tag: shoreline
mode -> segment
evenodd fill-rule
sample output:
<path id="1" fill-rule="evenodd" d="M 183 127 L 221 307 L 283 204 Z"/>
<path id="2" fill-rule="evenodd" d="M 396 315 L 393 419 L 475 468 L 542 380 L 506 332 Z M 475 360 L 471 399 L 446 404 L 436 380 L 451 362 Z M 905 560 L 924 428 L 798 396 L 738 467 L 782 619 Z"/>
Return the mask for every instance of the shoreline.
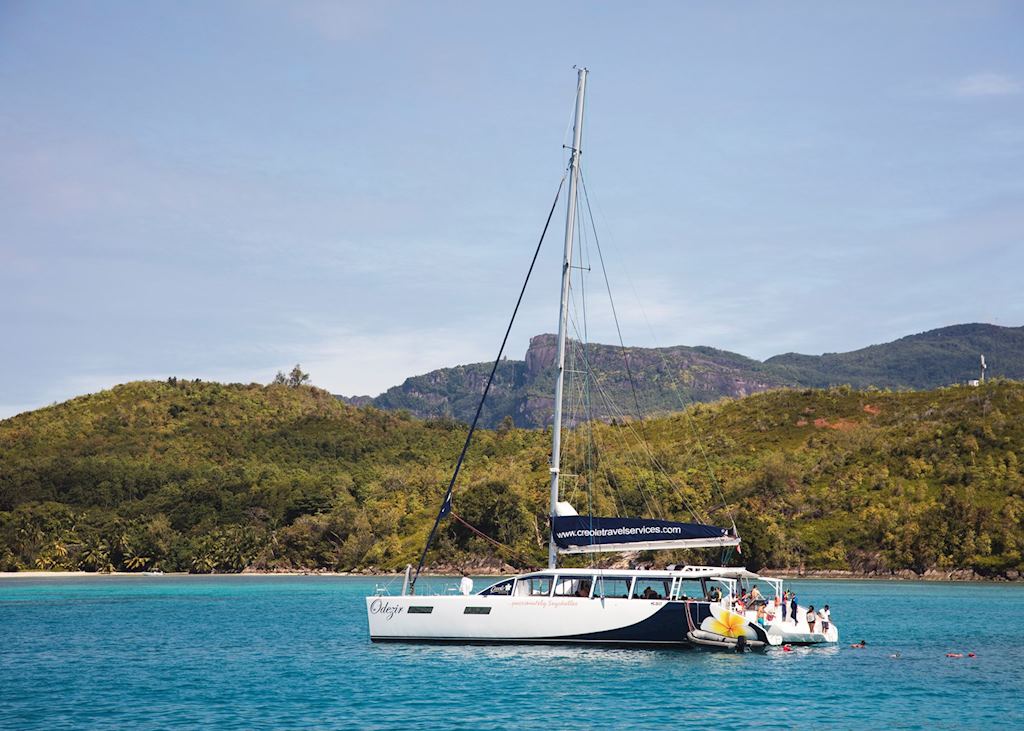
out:
<path id="1" fill-rule="evenodd" d="M 757 573 L 767 577 L 795 580 L 845 580 L 894 582 L 905 581 L 918 581 L 968 583 L 1017 583 L 1024 580 L 1024 576 L 1019 575 L 1012 577 L 1004 575 L 993 577 L 982 576 L 971 570 L 960 569 L 948 571 L 930 570 L 922 574 L 907 570 L 885 574 L 833 569 L 823 570 L 763 569 Z M 71 579 L 95 577 L 129 577 L 142 578 L 215 576 L 286 577 L 308 576 L 369 578 L 374 577 L 401 578 L 404 572 L 367 570 L 363 571 L 297 570 L 247 570 L 236 573 L 197 574 L 186 572 L 166 572 L 159 574 L 120 571 L 106 572 L 28 570 L 11 572 L 0 572 L 0 579 Z M 457 578 L 463 575 L 457 570 L 440 569 L 421 573 L 421 577 L 444 578 Z M 468 575 L 478 577 L 496 577 L 515 575 L 516 571 L 483 570 L 469 570 Z"/>
<path id="2" fill-rule="evenodd" d="M 875 581 L 924 581 L 970 583 L 1016 583 L 1024 579 L 1018 572 L 1015 576 L 1000 575 L 996 576 L 983 576 L 970 569 L 956 569 L 945 571 L 931 568 L 922 574 L 906 569 L 887 573 L 832 569 L 791 569 L 763 569 L 757 573 L 775 578 L 798 579 L 870 580 Z"/>

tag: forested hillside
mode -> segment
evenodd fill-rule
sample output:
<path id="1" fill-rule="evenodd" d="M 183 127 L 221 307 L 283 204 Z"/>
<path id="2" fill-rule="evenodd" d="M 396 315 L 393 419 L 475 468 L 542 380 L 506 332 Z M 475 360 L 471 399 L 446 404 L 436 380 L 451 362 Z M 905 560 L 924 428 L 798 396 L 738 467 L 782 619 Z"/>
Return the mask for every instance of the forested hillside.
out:
<path id="1" fill-rule="evenodd" d="M 131 383 L 0 422 L 0 570 L 39 568 L 220 571 L 281 568 L 395 569 L 414 559 L 422 546 L 465 434 L 465 425 L 449 420 L 419 421 L 404 414 L 347 406 L 323 391 L 307 386 L 226 385 L 172 380 Z M 884 570 L 967 567 L 991 575 L 1020 572 L 1024 529 L 1024 384 L 1002 381 L 983 386 L 896 393 L 850 389 L 780 390 L 693 407 L 684 413 L 637 423 L 597 424 L 591 447 L 580 433 L 566 435 L 565 475 L 592 473 L 593 506 L 598 513 L 690 517 L 686 505 L 726 526 L 734 514 L 744 540 L 743 563 L 755 566 Z M 431 558 L 434 565 L 486 560 L 522 567 L 543 564 L 549 433 L 506 427 L 478 434 L 454 500 L 457 515 L 510 548 L 501 551 L 449 518 Z M 589 504 L 583 478 L 565 478 L 565 496 L 583 513 Z M 653 468 L 638 440 L 641 431 L 669 478 Z M 683 558 L 718 561 L 718 554 Z M 727 500 L 722 504 L 711 471 Z"/>

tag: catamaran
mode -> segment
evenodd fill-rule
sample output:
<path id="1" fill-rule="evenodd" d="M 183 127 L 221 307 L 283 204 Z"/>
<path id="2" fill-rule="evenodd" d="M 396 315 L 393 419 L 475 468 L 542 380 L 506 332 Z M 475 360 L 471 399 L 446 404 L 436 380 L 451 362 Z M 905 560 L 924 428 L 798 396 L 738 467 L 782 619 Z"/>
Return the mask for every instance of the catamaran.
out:
<path id="1" fill-rule="evenodd" d="M 737 549 L 742 541 L 734 524 L 724 528 L 701 522 L 680 522 L 658 519 L 580 515 L 560 494 L 561 448 L 566 350 L 575 239 L 584 107 L 588 71 L 582 67 L 578 72 L 572 143 L 565 178 L 568 184 L 557 345 L 550 473 L 549 547 L 547 569 L 503 579 L 474 594 L 470 580 L 464 578 L 460 594 L 420 595 L 414 589 L 440 521 L 451 512 L 454 487 L 511 329 L 511 321 L 416 571 L 408 567 L 400 596 L 382 592 L 366 598 L 370 638 L 374 641 L 429 642 L 594 643 L 645 646 L 694 646 L 729 649 L 757 649 L 774 645 L 839 642 L 836 626 L 808 625 L 805 607 L 784 607 L 782 581 L 739 568 L 723 566 L 673 566 L 663 570 L 625 570 L 606 568 L 559 568 L 561 554 L 588 554 L 681 549 Z M 526 286 L 525 281 L 513 315 L 513 322 Z"/>

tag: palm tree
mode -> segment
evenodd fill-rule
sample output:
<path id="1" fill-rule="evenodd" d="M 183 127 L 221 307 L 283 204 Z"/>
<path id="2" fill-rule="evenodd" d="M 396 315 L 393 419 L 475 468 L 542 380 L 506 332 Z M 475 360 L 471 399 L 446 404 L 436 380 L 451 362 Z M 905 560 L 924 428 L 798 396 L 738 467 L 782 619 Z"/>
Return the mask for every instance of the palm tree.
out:
<path id="1" fill-rule="evenodd" d="M 103 541 L 94 541 L 87 543 L 81 559 L 81 567 L 87 570 L 91 569 L 95 571 L 108 571 L 114 568 L 110 565 L 109 554 L 109 546 Z"/>
<path id="2" fill-rule="evenodd" d="M 126 557 L 130 556 L 134 553 L 132 547 L 125 525 L 119 525 L 111 543 L 109 552 L 111 557 L 119 563 L 123 562 Z"/>
<path id="3" fill-rule="evenodd" d="M 31 556 L 36 553 L 40 544 L 44 538 L 45 534 L 41 527 L 33 522 L 19 526 L 16 532 L 18 549 L 23 558 L 27 560 L 31 560 Z"/>
<path id="4" fill-rule="evenodd" d="M 216 567 L 216 563 L 210 554 L 196 555 L 191 562 L 191 569 L 193 573 L 212 573 Z"/>
<path id="5" fill-rule="evenodd" d="M 125 566 L 130 570 L 144 570 L 151 559 L 147 557 L 137 555 L 133 555 L 125 561 Z"/>

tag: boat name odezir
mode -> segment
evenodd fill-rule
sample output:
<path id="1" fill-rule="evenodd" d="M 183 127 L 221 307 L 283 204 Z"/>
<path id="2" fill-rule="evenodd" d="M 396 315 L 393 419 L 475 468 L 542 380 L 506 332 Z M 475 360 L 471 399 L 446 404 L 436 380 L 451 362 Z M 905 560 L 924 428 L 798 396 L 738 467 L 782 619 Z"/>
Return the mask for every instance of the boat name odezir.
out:
<path id="1" fill-rule="evenodd" d="M 382 614 L 386 615 L 389 622 L 397 614 L 404 612 L 404 607 L 382 600 L 378 598 L 372 601 L 369 608 L 372 614 Z"/>

